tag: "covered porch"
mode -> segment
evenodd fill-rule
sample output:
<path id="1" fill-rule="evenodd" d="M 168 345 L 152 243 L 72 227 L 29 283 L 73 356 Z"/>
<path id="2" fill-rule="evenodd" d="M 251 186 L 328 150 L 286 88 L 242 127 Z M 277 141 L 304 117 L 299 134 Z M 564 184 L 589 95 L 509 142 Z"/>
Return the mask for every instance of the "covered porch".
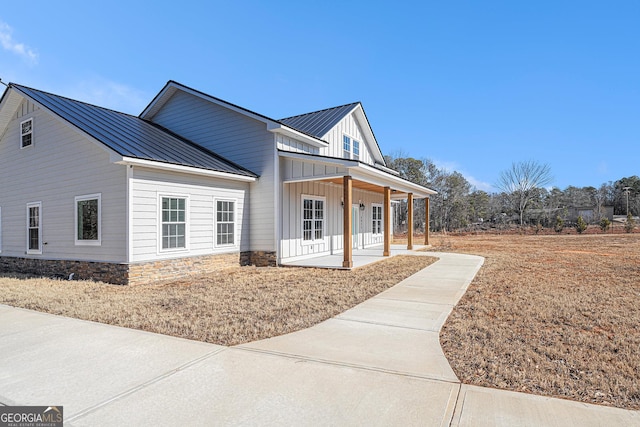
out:
<path id="1" fill-rule="evenodd" d="M 401 178 L 398 173 L 380 165 L 374 166 L 357 161 L 296 153 L 281 152 L 283 179 L 283 250 L 279 259 L 280 265 L 318 266 L 322 264 L 329 268 L 353 268 L 396 253 L 401 250 L 410 251 L 418 244 L 429 245 L 429 231 L 427 226 L 423 239 L 414 243 L 414 200 L 424 203 L 427 225 L 429 216 L 429 196 L 437 192 Z M 392 201 L 407 200 L 408 241 L 406 245 L 392 247 Z M 296 229 L 301 221 L 303 234 Z"/>

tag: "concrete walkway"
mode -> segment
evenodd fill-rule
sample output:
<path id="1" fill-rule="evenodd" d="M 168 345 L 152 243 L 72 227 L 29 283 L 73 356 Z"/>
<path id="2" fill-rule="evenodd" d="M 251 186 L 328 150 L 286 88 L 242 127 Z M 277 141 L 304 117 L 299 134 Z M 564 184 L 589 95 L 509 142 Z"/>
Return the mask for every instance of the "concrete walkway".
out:
<path id="1" fill-rule="evenodd" d="M 460 384 L 441 351 L 438 331 L 482 264 L 482 258 L 464 255 L 436 254 L 441 260 L 379 295 L 319 325 L 295 333 L 230 348 L 29 311 L 0 305 L 0 405 L 64 405 L 65 426 L 173 425 L 311 425 L 488 426 L 595 426 L 640 425 L 640 413 L 629 411 Z"/>

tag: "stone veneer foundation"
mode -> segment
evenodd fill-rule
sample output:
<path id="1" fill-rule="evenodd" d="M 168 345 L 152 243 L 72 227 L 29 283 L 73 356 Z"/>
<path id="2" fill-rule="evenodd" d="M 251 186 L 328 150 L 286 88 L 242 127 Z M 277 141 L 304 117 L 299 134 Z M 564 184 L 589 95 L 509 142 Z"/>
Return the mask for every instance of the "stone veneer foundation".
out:
<path id="1" fill-rule="evenodd" d="M 276 262 L 275 252 L 258 252 L 230 253 L 172 259 L 130 264 L 65 260 L 47 260 L 34 258 L 0 257 L 0 272 L 11 272 L 52 277 L 67 278 L 73 273 L 73 280 L 92 280 L 121 285 L 134 285 L 148 283 L 156 281 L 177 279 L 199 274 L 206 274 L 225 267 L 242 265 L 275 266 Z"/>

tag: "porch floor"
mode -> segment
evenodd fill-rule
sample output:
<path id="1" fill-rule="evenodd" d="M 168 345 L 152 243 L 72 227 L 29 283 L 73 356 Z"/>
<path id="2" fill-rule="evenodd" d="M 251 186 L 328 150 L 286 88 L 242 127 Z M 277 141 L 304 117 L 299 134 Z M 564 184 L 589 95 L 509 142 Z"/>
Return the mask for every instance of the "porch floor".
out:
<path id="1" fill-rule="evenodd" d="M 349 268 L 342 267 L 343 259 L 343 253 L 329 255 L 322 255 L 302 260 L 292 261 L 285 261 L 281 262 L 281 266 L 309 267 L 335 269 L 342 269 L 349 270 Z M 383 245 L 378 245 L 364 249 L 354 249 L 352 258 L 353 262 L 353 268 L 361 267 L 388 258 L 383 256 Z M 414 244 L 414 250 L 407 250 L 406 245 L 391 245 L 391 256 L 411 253 L 427 246 Z"/>

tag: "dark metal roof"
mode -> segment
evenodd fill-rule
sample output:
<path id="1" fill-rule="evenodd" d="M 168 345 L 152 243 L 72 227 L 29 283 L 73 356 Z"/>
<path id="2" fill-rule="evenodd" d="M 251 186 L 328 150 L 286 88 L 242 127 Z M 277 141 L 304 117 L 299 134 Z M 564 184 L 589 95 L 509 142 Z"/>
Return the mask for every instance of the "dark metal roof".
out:
<path id="1" fill-rule="evenodd" d="M 286 118 L 279 120 L 281 123 L 307 134 L 320 138 L 322 137 L 341 120 L 357 106 L 359 102 L 339 106 L 309 113 Z"/>
<path id="2" fill-rule="evenodd" d="M 186 166 L 251 177 L 258 177 L 254 173 L 220 156 L 153 123 L 137 117 L 15 84 L 9 85 L 22 93 L 122 156 Z"/>

